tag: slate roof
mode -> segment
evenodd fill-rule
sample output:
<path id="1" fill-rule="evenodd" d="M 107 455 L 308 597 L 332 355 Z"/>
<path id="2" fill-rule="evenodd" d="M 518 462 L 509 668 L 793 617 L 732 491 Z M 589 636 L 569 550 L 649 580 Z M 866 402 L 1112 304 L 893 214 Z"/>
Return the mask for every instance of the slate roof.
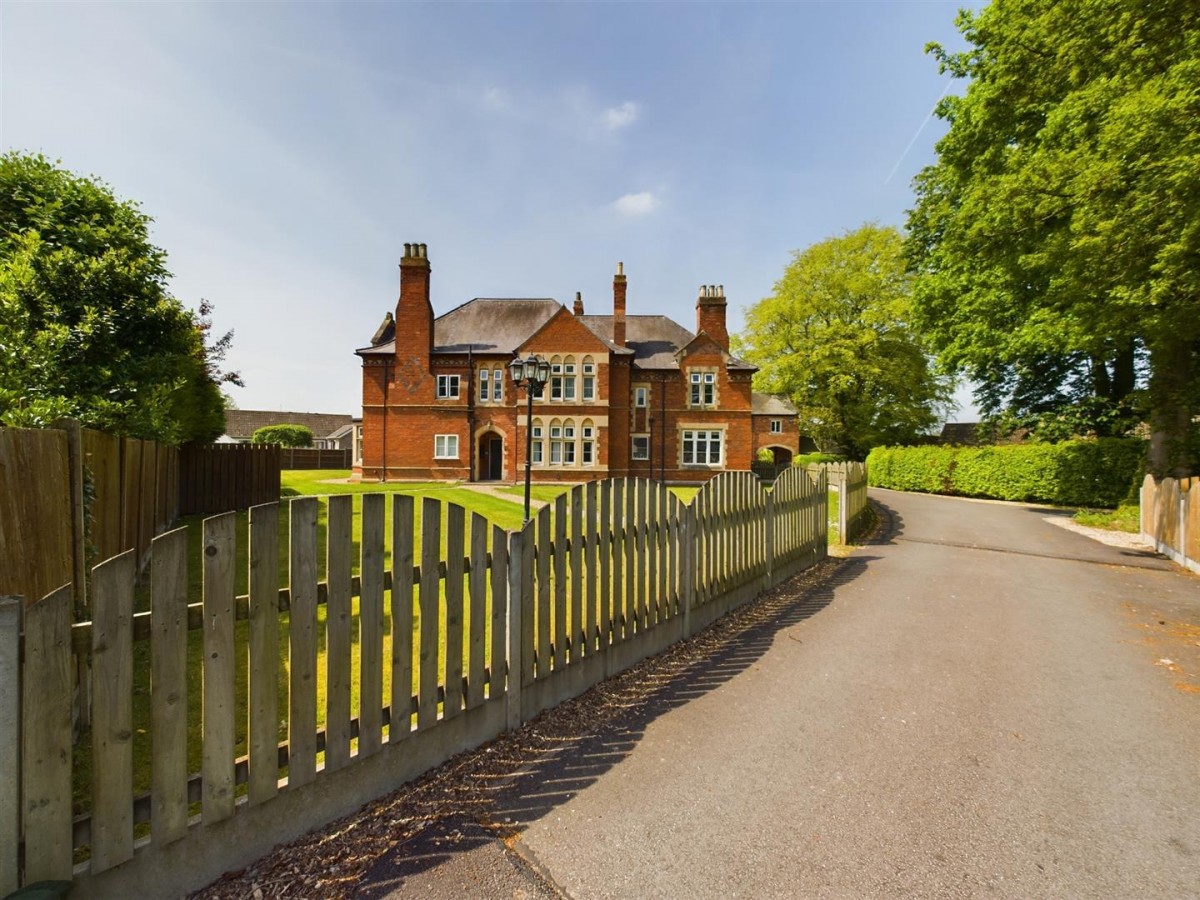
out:
<path id="1" fill-rule="evenodd" d="M 668 317 L 657 315 L 627 315 L 626 320 L 626 347 L 634 352 L 634 365 L 643 369 L 679 369 L 676 353 L 694 339 L 695 335 Z M 580 317 L 581 322 L 607 342 L 611 343 L 613 335 L 613 315 L 585 315 Z M 729 369 L 752 369 L 756 368 L 731 355 Z"/>
<path id="2" fill-rule="evenodd" d="M 314 438 L 326 438 L 352 422 L 352 415 L 230 409 L 226 410 L 226 423 L 225 434 L 232 438 L 248 441 L 256 430 L 267 425 L 292 424 L 307 426 L 312 431 Z"/>
<path id="3" fill-rule="evenodd" d="M 790 400 L 777 395 L 756 392 L 752 394 L 752 415 L 767 415 L 784 417 L 797 415 L 798 410 Z"/>
<path id="4" fill-rule="evenodd" d="M 500 354 L 511 356 L 520 345 L 563 307 L 558 301 L 550 298 L 521 299 L 476 298 L 434 319 L 434 352 L 451 353 L 465 353 L 469 347 L 477 354 Z M 391 354 L 395 352 L 395 328 L 386 321 L 376 334 L 378 342 L 355 352 L 361 354 Z"/>
<path id="5" fill-rule="evenodd" d="M 564 306 L 552 298 L 475 298 L 434 320 L 434 353 L 465 353 L 469 348 L 476 354 L 501 354 L 509 356 Z M 646 369 L 678 369 L 677 352 L 695 339 L 695 335 L 668 317 L 657 315 L 630 315 L 626 317 L 626 348 L 619 348 L 613 342 L 613 315 L 584 315 L 576 318 L 607 345 L 613 353 L 633 354 L 635 367 Z M 389 314 L 376 332 L 371 345 L 355 352 L 361 355 L 391 354 L 395 352 L 395 326 Z M 730 357 L 728 369 L 753 371 L 755 367 L 735 357 Z"/>

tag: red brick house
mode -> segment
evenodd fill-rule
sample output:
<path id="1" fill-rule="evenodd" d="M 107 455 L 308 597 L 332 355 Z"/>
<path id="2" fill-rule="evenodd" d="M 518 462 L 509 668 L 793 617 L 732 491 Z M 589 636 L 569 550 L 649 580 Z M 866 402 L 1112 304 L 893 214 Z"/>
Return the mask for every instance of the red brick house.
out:
<path id="1" fill-rule="evenodd" d="M 405 244 L 399 300 L 366 347 L 356 351 L 364 366 L 361 459 L 354 469 L 365 480 L 425 480 L 516 481 L 522 477 L 527 437 L 532 437 L 532 474 L 537 481 L 582 481 L 618 475 L 648 476 L 671 482 L 701 482 L 726 469 L 748 469 L 760 447 L 771 447 L 779 459 L 799 451 L 795 411 L 788 402 L 751 392 L 753 366 L 730 355 L 723 287 L 701 287 L 695 334 L 663 316 L 627 314 L 627 281 L 621 263 L 614 278 L 612 315 L 586 315 L 578 294 L 572 311 L 553 299 L 474 299 L 435 319 L 430 299 L 430 265 L 424 244 Z M 535 403 L 530 436 L 525 393 L 512 384 L 507 365 L 516 356 L 540 355 L 552 363 L 552 379 Z"/>

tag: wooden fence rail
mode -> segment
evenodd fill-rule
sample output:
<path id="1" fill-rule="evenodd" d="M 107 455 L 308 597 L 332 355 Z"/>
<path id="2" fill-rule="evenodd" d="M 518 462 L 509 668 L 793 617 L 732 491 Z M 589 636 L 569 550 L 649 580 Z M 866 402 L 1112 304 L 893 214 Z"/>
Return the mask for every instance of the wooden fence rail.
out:
<path id="1" fill-rule="evenodd" d="M 1193 571 L 1200 572 L 1200 477 L 1180 480 L 1168 478 L 1157 480 L 1151 475 L 1146 475 L 1140 493 L 1140 530 L 1143 538 L 1158 551 Z"/>
<path id="2" fill-rule="evenodd" d="M 685 505 L 658 483 L 625 477 L 576 487 L 543 509 L 521 531 L 509 533 L 457 505 L 397 494 L 364 496 L 358 559 L 352 557 L 351 496 L 328 498 L 324 572 L 319 572 L 316 498 L 258 505 L 249 512 L 249 596 L 235 597 L 236 534 L 230 513 L 204 520 L 202 598 L 195 611 L 187 604 L 187 541 L 183 528 L 154 539 L 148 613 L 133 613 L 133 555 L 125 552 L 93 568 L 93 620 L 71 626 L 71 588 L 54 591 L 24 610 L 24 661 L 18 664 L 17 604 L 0 602 L 0 724 L 17 714 L 12 692 L 21 684 L 21 778 L 0 778 L 0 836 L 23 833 L 24 843 L 0 840 L 0 890 L 43 878 L 76 878 L 75 896 L 172 895 L 197 887 L 283 842 L 348 812 L 461 751 L 486 741 L 700 629 L 728 611 L 824 557 L 826 542 L 826 473 L 783 472 L 770 493 L 748 472 L 722 473 Z M 71 676 L 73 651 L 90 652 L 95 690 L 91 796 L 86 815 L 72 819 Z M 200 690 L 203 709 L 199 772 L 188 766 L 187 696 Z M 149 794 L 134 795 L 133 743 L 144 738 L 154 745 Z M 150 736 L 140 739 L 132 725 L 137 683 L 149 686 Z M 138 641 L 149 641 L 150 679 L 139 682 L 131 669 Z M 288 515 L 286 548 L 278 540 L 278 516 Z M 391 515 L 390 566 L 385 569 L 384 536 Z M 280 554 L 289 560 L 287 585 L 279 584 Z M 357 704 L 350 681 L 357 670 Z"/>

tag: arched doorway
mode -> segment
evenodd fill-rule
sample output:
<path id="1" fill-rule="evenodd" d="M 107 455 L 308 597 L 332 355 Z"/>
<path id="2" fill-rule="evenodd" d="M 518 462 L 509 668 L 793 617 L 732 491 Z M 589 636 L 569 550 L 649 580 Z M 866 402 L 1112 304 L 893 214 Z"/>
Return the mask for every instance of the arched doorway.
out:
<path id="1" fill-rule="evenodd" d="M 793 452 L 790 448 L 779 446 L 770 446 L 768 449 L 772 450 L 774 464 L 778 470 L 783 470 L 791 465 L 793 458 Z"/>
<path id="2" fill-rule="evenodd" d="M 482 481 L 497 480 L 503 480 L 503 436 L 493 431 L 485 431 L 478 439 L 478 480 Z"/>

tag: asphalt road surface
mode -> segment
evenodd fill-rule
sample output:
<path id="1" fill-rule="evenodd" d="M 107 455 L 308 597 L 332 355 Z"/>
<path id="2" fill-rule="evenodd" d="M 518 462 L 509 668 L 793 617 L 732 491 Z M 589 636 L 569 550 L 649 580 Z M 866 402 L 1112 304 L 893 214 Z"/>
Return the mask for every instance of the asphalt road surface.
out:
<path id="1" fill-rule="evenodd" d="M 854 553 L 829 584 L 799 594 L 688 678 L 666 681 L 651 701 L 551 757 L 510 787 L 502 812 L 518 833 L 507 849 L 487 844 L 471 851 L 494 880 L 459 881 L 455 866 L 472 866 L 470 855 L 391 882 L 401 896 L 460 891 L 498 896 L 567 896 L 579 898 L 880 897 L 1200 897 L 1200 579 L 1146 553 L 1108 547 L 1043 521 L 1052 510 L 872 490 L 890 521 L 882 537 Z"/>

